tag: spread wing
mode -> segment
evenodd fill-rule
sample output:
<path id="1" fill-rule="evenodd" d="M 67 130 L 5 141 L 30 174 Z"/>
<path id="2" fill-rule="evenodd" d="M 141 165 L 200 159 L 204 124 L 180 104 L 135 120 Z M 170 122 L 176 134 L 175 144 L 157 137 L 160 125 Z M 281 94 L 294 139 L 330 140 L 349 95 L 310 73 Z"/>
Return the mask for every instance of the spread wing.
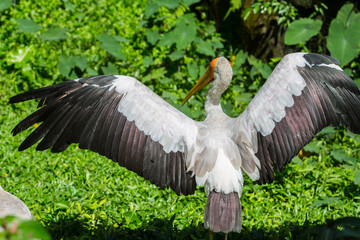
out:
<path id="1" fill-rule="evenodd" d="M 41 140 L 35 149 L 42 150 L 50 148 L 52 152 L 62 152 L 72 143 L 79 143 L 79 147 L 83 149 L 89 149 L 107 157 L 162 188 L 169 186 L 178 194 L 192 194 L 195 190 L 196 184 L 191 172 L 186 172 L 185 155 L 186 149 L 194 143 L 197 130 L 196 122 L 186 116 L 165 101 L 136 79 L 125 76 L 97 76 L 69 81 L 39 89 L 32 90 L 10 98 L 10 103 L 15 103 L 33 99 L 40 99 L 38 110 L 26 118 L 15 127 L 12 132 L 15 135 L 36 123 L 43 122 L 23 142 L 19 147 L 20 151 L 26 149 Z"/>
<path id="2" fill-rule="evenodd" d="M 238 132 L 242 132 L 251 143 L 251 151 L 257 157 L 247 158 L 243 168 L 253 180 L 258 180 L 258 184 L 272 182 L 274 178 L 274 170 L 281 171 L 302 148 L 313 139 L 315 135 L 325 127 L 343 125 L 347 126 L 349 130 L 355 133 L 360 133 L 360 91 L 351 79 L 341 69 L 337 60 L 328 56 L 317 54 L 294 53 L 285 56 L 275 69 L 269 78 L 242 114 L 235 120 L 241 128 Z"/>

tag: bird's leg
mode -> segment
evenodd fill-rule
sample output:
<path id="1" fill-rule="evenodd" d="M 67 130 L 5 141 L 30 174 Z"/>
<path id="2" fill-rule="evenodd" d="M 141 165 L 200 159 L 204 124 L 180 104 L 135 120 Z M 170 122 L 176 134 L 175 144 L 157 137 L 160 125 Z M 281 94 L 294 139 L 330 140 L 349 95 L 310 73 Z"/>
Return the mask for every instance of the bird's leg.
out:
<path id="1" fill-rule="evenodd" d="M 213 240 L 213 233 L 209 228 L 209 240 Z"/>
<path id="2" fill-rule="evenodd" d="M 225 240 L 229 239 L 228 238 L 228 233 L 225 233 Z"/>

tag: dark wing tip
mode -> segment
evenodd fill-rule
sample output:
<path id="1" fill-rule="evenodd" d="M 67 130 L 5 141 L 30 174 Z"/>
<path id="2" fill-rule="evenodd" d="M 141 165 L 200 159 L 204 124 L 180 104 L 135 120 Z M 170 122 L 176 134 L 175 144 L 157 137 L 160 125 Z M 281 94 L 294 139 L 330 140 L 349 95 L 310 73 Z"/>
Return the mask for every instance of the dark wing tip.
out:
<path id="1" fill-rule="evenodd" d="M 303 56 L 310 65 L 325 64 L 335 64 L 340 66 L 341 63 L 335 58 L 334 58 L 330 56 L 321 54 L 313 53 L 308 53 Z"/>

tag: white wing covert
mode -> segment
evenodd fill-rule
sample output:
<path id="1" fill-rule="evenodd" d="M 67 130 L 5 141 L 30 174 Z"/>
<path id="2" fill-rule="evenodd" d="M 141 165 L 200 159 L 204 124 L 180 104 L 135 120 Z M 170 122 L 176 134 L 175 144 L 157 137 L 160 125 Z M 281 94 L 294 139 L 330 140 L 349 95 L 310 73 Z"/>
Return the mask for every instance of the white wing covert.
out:
<path id="1" fill-rule="evenodd" d="M 333 126 L 346 125 L 351 132 L 360 133 L 360 91 L 354 83 L 339 66 L 339 62 L 331 57 L 319 54 L 293 53 L 285 56 L 275 69 L 263 86 L 241 115 L 235 119 L 238 128 L 236 132 L 242 132 L 251 143 L 253 152 L 256 157 L 246 159 L 251 169 L 247 169 L 248 173 L 257 169 L 259 173 L 251 177 L 260 184 L 274 181 L 274 170 L 281 171 L 302 148 L 322 129 L 327 126 Z"/>
<path id="2" fill-rule="evenodd" d="M 191 172 L 186 171 L 185 149 L 194 142 L 197 129 L 196 122 L 186 116 L 165 101 L 136 79 L 125 76 L 115 76 L 109 75 L 84 78 L 65 82 L 44 88 L 32 90 L 10 98 L 11 103 L 21 102 L 32 99 L 40 99 L 38 110 L 26 118 L 15 127 L 12 132 L 15 135 L 36 123 L 43 123 L 29 135 L 20 146 L 18 150 L 23 150 L 41 140 L 36 149 L 43 150 L 50 148 L 52 152 L 62 152 L 72 143 L 79 143 L 79 147 L 83 149 L 89 149 L 107 157 L 141 176 L 160 187 L 170 186 L 178 194 L 192 194 L 195 190 L 196 184 Z"/>

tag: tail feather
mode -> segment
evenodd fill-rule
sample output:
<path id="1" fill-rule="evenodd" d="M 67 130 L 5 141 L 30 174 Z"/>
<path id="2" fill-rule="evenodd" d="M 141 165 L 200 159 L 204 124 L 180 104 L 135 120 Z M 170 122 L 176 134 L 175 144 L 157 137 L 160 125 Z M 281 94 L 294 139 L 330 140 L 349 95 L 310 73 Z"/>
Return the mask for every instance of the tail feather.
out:
<path id="1" fill-rule="evenodd" d="M 231 232 L 241 232 L 242 220 L 241 205 L 238 193 L 234 192 L 227 194 L 213 191 L 209 194 L 207 202 L 205 209 L 204 222 L 204 227 L 214 232 L 222 232 L 226 233 Z"/>

